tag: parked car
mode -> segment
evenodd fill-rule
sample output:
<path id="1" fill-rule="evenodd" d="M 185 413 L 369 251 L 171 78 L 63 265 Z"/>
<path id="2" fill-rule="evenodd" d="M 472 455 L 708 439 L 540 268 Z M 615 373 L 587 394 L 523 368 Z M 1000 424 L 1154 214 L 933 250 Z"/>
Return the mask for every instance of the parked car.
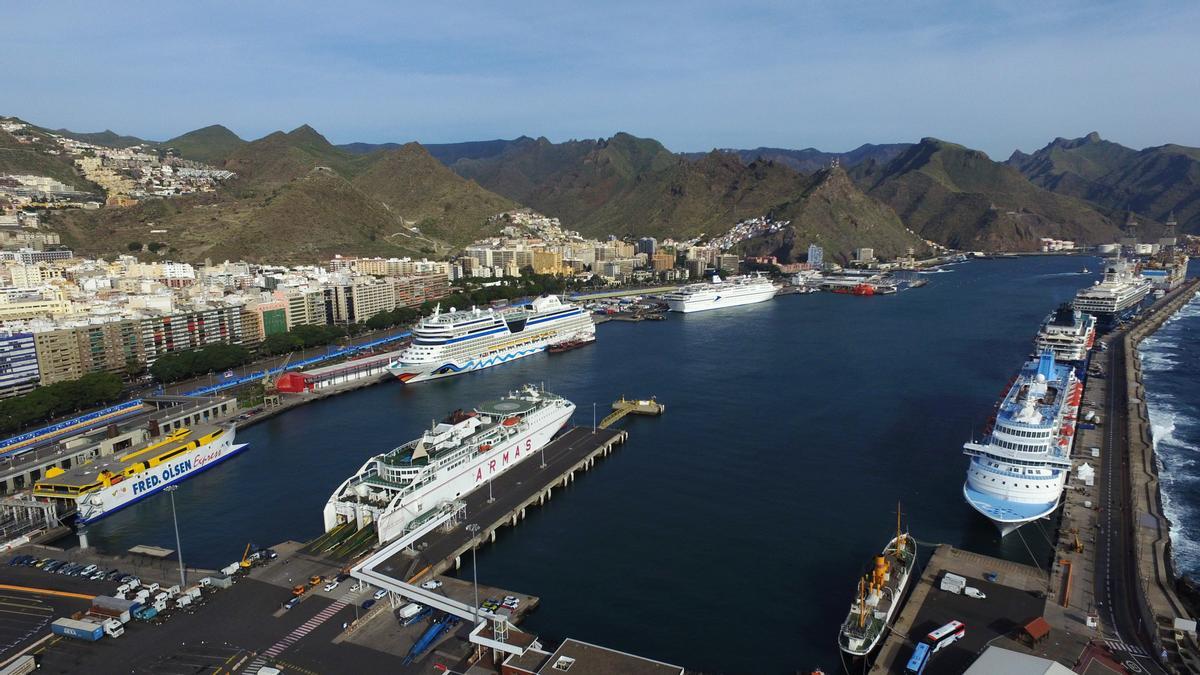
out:
<path id="1" fill-rule="evenodd" d="M 340 582 L 335 579 L 327 583 L 323 588 L 324 591 L 328 592 L 332 591 L 338 587 Z"/>
<path id="2" fill-rule="evenodd" d="M 375 592 L 372 597 L 375 601 L 381 599 L 387 595 L 388 591 L 381 589 Z"/>
<path id="3" fill-rule="evenodd" d="M 432 579 L 422 583 L 421 588 L 428 590 L 433 590 L 438 588 L 442 586 L 442 582 L 440 580 Z"/>
<path id="4" fill-rule="evenodd" d="M 289 610 L 295 606 L 300 602 L 301 598 L 298 596 L 293 597 L 284 604 L 283 609 L 285 610 Z"/>
<path id="5" fill-rule="evenodd" d="M 376 599 L 368 599 L 362 603 L 362 609 L 366 610 L 371 608 L 376 603 Z"/>

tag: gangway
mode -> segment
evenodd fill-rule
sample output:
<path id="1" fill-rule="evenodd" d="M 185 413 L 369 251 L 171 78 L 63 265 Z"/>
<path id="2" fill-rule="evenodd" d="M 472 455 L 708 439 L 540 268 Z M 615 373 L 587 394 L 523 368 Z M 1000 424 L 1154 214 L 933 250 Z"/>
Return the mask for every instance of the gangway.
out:
<path id="1" fill-rule="evenodd" d="M 598 428 L 606 429 L 626 416 L 632 414 L 655 416 L 662 415 L 665 411 L 665 404 L 658 403 L 655 397 L 645 400 L 627 400 L 623 397 L 612 404 L 612 412 L 598 424 Z"/>

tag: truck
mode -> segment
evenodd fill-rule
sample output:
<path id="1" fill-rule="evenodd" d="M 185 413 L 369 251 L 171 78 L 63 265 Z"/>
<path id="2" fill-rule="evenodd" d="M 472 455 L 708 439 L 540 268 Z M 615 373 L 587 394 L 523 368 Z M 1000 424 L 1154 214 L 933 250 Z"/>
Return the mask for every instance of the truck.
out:
<path id="1" fill-rule="evenodd" d="M 231 564 L 225 567 L 220 570 L 221 573 L 227 576 L 233 576 L 240 568 L 240 561 Z"/>
<path id="2" fill-rule="evenodd" d="M 175 600 L 176 606 L 181 608 L 190 605 L 192 602 L 192 596 L 185 594 L 178 596 Z"/>
<path id="3" fill-rule="evenodd" d="M 147 621 L 152 619 L 157 616 L 158 612 L 153 606 L 140 605 L 137 609 L 133 611 L 132 616 L 136 619 L 142 621 Z"/>
<path id="4" fill-rule="evenodd" d="M 101 621 L 99 625 L 103 628 L 104 633 L 114 638 L 119 637 L 124 634 L 124 628 L 120 621 L 110 618 Z"/>
<path id="5" fill-rule="evenodd" d="M 113 615 L 113 618 L 118 618 L 124 623 L 129 622 L 129 613 L 139 604 L 137 601 L 107 596 L 96 596 L 93 600 L 93 608 L 101 607 L 122 614 L 123 618 Z"/>
<path id="6" fill-rule="evenodd" d="M 947 591 L 956 594 L 961 594 L 966 587 L 967 583 L 965 577 L 947 572 L 944 574 L 940 584 L 940 590 Z"/>
<path id="7" fill-rule="evenodd" d="M 93 622 L 81 621 L 68 618 L 60 618 L 51 623 L 51 630 L 53 634 L 89 641 L 96 641 L 102 638 L 105 633 L 103 626 Z"/>
<path id="8" fill-rule="evenodd" d="M 122 624 L 127 623 L 131 617 L 131 612 L 128 610 L 119 610 L 108 607 L 97 605 L 93 605 L 88 613 L 103 620 L 112 619 L 117 621 Z"/>

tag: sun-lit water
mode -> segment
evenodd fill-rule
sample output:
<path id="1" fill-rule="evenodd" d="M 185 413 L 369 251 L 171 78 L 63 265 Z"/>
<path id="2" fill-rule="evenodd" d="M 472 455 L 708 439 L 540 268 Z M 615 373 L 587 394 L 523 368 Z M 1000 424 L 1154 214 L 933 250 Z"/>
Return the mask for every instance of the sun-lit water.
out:
<path id="1" fill-rule="evenodd" d="M 960 445 L 983 427 L 1003 386 L 1029 353 L 1040 320 L 1098 275 L 1078 272 L 1101 267 L 1095 259 L 1061 257 L 971 262 L 925 276 L 929 286 L 892 296 L 867 298 L 822 294 L 781 297 L 763 304 L 634 324 L 611 322 L 599 327 L 596 345 L 559 355 L 539 355 L 481 372 L 408 387 L 392 382 L 309 405 L 238 433 L 251 447 L 243 455 L 183 484 L 177 494 L 185 556 L 193 565 L 220 566 L 240 557 L 244 545 L 312 538 L 321 532 L 321 508 L 334 488 L 369 456 L 416 437 L 429 421 L 532 381 L 577 402 L 576 424 L 591 425 L 593 401 L 603 411 L 615 397 L 657 395 L 669 408 L 664 418 L 629 420 L 630 441 L 617 452 L 478 554 L 480 581 L 542 596 L 542 605 L 526 625 L 551 639 L 571 636 L 707 671 L 789 672 L 821 665 L 828 673 L 840 669 L 834 640 L 864 565 L 889 538 L 898 499 L 914 534 L 923 542 L 945 542 L 1027 563 L 1049 559 L 1049 524 L 1030 525 L 1001 543 L 991 525 L 961 501 L 966 459 Z M 92 526 L 92 542 L 115 551 L 140 543 L 175 547 L 168 499 L 161 494 Z"/>

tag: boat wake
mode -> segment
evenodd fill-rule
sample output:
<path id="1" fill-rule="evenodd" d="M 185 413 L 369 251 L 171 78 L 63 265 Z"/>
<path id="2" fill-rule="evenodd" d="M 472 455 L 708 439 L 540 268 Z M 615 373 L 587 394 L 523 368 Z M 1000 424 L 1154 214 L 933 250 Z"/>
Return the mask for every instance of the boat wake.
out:
<path id="1" fill-rule="evenodd" d="M 1171 520 L 1171 538 L 1174 562 L 1179 571 L 1195 575 L 1200 574 L 1200 416 L 1193 404 L 1200 396 L 1200 383 L 1193 375 L 1200 366 L 1200 304 L 1194 299 L 1152 336 L 1142 342 L 1139 349 L 1144 375 L 1153 442 L 1159 465 L 1164 514 Z"/>
<path id="2" fill-rule="evenodd" d="M 937 269 L 923 270 L 919 271 L 919 274 L 928 274 L 947 273 L 951 273 L 955 271 L 955 270 L 946 269 L 942 268 L 935 268 Z"/>

